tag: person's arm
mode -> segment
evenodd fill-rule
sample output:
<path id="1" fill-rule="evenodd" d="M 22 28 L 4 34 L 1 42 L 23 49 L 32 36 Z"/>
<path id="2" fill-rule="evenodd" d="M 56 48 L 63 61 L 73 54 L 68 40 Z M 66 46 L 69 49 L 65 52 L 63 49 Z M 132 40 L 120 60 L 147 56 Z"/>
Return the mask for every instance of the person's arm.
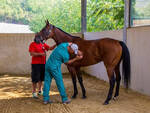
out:
<path id="1" fill-rule="evenodd" d="M 31 52 L 30 51 L 30 55 L 33 56 L 45 56 L 47 54 L 43 53 Z"/>
<path id="2" fill-rule="evenodd" d="M 71 59 L 67 62 L 64 64 L 70 64 L 74 62 L 83 58 L 83 56 L 81 56 L 77 55 L 75 58 Z"/>
<path id="3" fill-rule="evenodd" d="M 57 45 L 56 44 L 54 45 L 49 47 L 49 50 L 53 50 Z"/>
<path id="4" fill-rule="evenodd" d="M 52 46 L 50 46 L 46 44 L 44 44 L 44 46 L 47 51 L 52 50 L 57 46 L 56 44 Z"/>
<path id="5" fill-rule="evenodd" d="M 77 55 L 80 56 L 82 56 L 83 58 L 83 54 L 79 49 Z"/>

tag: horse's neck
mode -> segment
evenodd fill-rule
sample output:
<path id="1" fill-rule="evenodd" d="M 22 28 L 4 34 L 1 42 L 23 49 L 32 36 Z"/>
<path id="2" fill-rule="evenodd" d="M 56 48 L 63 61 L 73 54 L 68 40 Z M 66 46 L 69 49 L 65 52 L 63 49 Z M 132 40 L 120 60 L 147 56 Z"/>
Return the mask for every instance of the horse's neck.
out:
<path id="1" fill-rule="evenodd" d="M 60 43 L 67 42 L 72 42 L 73 40 L 74 39 L 70 36 L 69 36 L 61 31 L 59 30 L 57 30 L 57 33 L 55 30 L 55 34 L 53 38 L 58 46 Z"/>

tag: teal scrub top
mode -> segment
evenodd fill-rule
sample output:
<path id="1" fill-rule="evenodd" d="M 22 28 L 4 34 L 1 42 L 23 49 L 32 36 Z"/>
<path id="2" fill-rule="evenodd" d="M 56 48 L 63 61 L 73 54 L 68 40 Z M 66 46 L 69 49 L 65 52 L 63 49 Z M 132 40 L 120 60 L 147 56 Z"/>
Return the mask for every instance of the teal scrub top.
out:
<path id="1" fill-rule="evenodd" d="M 53 51 L 48 59 L 47 63 L 46 63 L 51 69 L 55 69 L 60 68 L 62 63 L 65 63 L 69 61 L 69 53 L 67 47 L 70 45 L 67 43 L 62 43 L 58 45 Z"/>

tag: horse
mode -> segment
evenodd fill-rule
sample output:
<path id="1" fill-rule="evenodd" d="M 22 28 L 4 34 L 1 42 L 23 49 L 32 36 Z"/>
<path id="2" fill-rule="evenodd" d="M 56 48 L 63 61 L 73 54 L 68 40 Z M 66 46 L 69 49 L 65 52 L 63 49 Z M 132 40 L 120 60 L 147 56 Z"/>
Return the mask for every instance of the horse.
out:
<path id="1" fill-rule="evenodd" d="M 113 99 L 116 99 L 119 95 L 119 91 L 121 78 L 120 69 L 120 64 L 122 60 L 123 64 L 122 62 L 122 68 L 123 80 L 125 87 L 128 88 L 130 84 L 130 58 L 130 54 L 128 49 L 125 43 L 122 41 L 117 40 L 109 38 L 108 37 L 100 39 L 94 40 L 85 40 L 82 38 L 75 36 L 71 35 L 68 33 L 59 28 L 54 26 L 55 25 L 50 24 L 48 20 L 47 19 L 46 24 L 36 35 L 38 35 L 40 36 L 42 40 L 46 40 L 50 38 L 52 38 L 56 43 L 58 46 L 60 43 L 67 42 L 71 42 L 77 44 L 79 48 L 79 50 L 83 52 L 83 57 L 81 60 L 77 61 L 76 61 L 70 65 L 67 65 L 67 67 L 70 73 L 71 73 L 72 83 L 73 81 L 74 92 L 72 98 L 76 98 L 76 97 L 78 93 L 76 81 L 76 75 L 77 77 L 82 90 L 82 98 L 86 98 L 86 91 L 83 84 L 83 81 L 80 69 L 80 67 L 88 66 L 99 63 L 99 62 L 103 61 L 107 71 L 107 73 L 109 80 L 109 89 L 107 97 L 103 104 L 105 105 L 109 104 L 109 102 L 112 98 L 114 86 L 116 81 L 116 90 Z"/>

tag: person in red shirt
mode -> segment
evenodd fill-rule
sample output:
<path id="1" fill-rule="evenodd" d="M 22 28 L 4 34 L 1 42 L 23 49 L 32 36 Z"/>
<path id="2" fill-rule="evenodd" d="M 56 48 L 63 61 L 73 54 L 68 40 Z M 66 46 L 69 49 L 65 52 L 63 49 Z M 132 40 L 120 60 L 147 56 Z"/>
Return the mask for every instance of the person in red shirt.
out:
<path id="1" fill-rule="evenodd" d="M 34 98 L 38 98 L 36 92 L 37 84 L 38 86 L 38 95 L 41 95 L 42 81 L 44 81 L 45 68 L 46 58 L 46 51 L 51 50 L 52 50 L 57 46 L 55 45 L 51 46 L 51 47 L 49 46 L 41 40 L 41 37 L 37 35 L 35 35 L 34 42 L 31 43 L 29 47 L 29 51 L 31 56 L 32 56 L 31 67 L 32 73 L 31 71 L 32 87 L 32 97 Z"/>

